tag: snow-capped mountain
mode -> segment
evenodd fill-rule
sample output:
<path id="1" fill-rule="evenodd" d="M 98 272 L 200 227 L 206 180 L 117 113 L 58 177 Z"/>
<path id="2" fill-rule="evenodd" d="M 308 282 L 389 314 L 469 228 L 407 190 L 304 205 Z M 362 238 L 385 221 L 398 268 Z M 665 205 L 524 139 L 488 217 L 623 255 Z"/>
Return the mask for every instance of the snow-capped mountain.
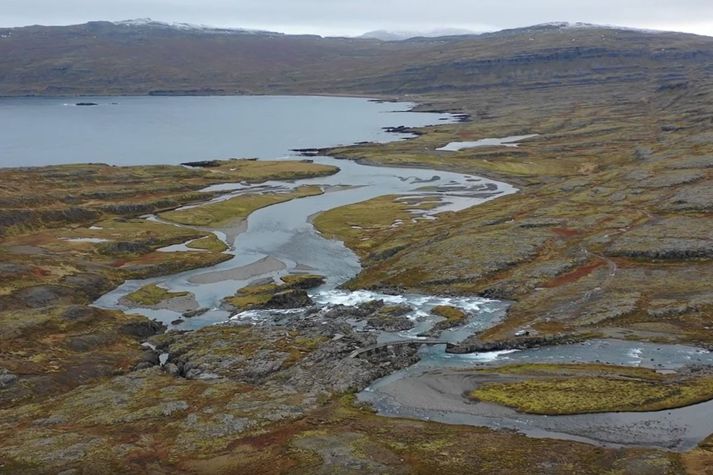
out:
<path id="1" fill-rule="evenodd" d="M 189 32 L 214 33 L 219 34 L 252 34 L 275 35 L 281 35 L 281 33 L 259 30 L 255 30 L 240 28 L 223 28 L 205 25 L 185 23 L 181 22 L 167 22 L 157 21 L 150 18 L 140 18 L 110 22 L 116 26 L 133 27 L 144 27 L 166 29 L 171 29 Z"/>

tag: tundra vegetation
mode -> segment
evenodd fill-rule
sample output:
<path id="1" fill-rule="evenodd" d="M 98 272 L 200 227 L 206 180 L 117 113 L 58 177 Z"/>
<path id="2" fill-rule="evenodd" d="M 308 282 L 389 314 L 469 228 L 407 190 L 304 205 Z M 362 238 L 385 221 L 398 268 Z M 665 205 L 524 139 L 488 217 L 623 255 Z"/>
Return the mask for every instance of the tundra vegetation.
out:
<path id="1" fill-rule="evenodd" d="M 643 411 L 656 411 L 686 406 L 713 399 L 713 376 L 709 373 L 666 376 L 649 369 L 582 364 L 578 365 L 528 365 L 511 368 L 499 368 L 496 374 L 519 375 L 515 381 L 500 383 L 484 383 L 468 395 L 474 400 L 499 403 L 529 413 L 551 415 L 574 414 L 620 411 L 636 412 Z"/>
<path id="2" fill-rule="evenodd" d="M 273 192 L 257 194 L 247 194 L 221 201 L 161 213 L 160 216 L 166 220 L 186 225 L 218 227 L 232 221 L 245 219 L 249 214 L 258 209 L 293 199 L 322 194 L 322 189 L 317 186 L 303 186 L 289 192 Z"/>
<path id="3" fill-rule="evenodd" d="M 362 56 L 341 54 L 349 40 L 291 39 L 308 51 L 291 72 L 273 71 L 269 82 L 260 64 L 252 63 L 233 81 L 219 69 L 232 67 L 220 60 L 196 71 L 216 82 L 199 86 L 222 92 L 320 92 L 382 95 L 419 101 L 419 110 L 446 110 L 470 116 L 468 121 L 423 129 L 415 139 L 387 144 L 366 144 L 329 150 L 336 157 L 388 165 L 430 167 L 493 177 L 516 185 L 521 192 L 430 221 L 412 220 L 407 205 L 392 195 L 319 215 L 313 223 L 325 235 L 342 239 L 361 256 L 364 269 L 347 287 L 495 297 L 514 302 L 505 321 L 477 336 L 477 342 L 509 345 L 534 337 L 608 337 L 712 346 L 713 278 L 713 134 L 712 39 L 694 36 L 601 29 L 540 28 L 469 38 L 382 45 L 370 40 L 353 43 Z M 87 306 L 96 298 L 127 279 L 163 275 L 216 263 L 228 258 L 209 231 L 139 219 L 143 214 L 162 213 L 170 220 L 174 209 L 206 200 L 201 188 L 216 183 L 299 178 L 335 172 L 310 163 L 232 161 L 202 168 L 83 165 L 0 170 L 0 471 L 8 473 L 84 472 L 227 473 L 712 473 L 713 438 L 686 454 L 641 448 L 609 448 L 562 440 L 529 438 L 513 432 L 380 417 L 355 403 L 352 395 L 375 379 L 411 364 L 418 356 L 407 351 L 386 362 L 347 357 L 353 350 L 375 344 L 374 335 L 354 332 L 340 315 L 322 324 L 306 316 L 280 328 L 248 325 L 214 326 L 188 333 L 163 333 L 161 326 L 144 318 Z M 475 387 L 470 396 L 532 412 L 550 414 L 678 407 L 712 397 L 710 375 L 683 371 L 670 375 L 619 367 L 554 365 L 487 369 L 518 380 Z M 71 82 L 89 92 L 158 92 L 163 62 L 148 76 L 127 68 L 127 86 L 108 81 L 136 51 L 134 31 L 108 67 L 94 49 L 77 64 L 93 72 Z M 61 77 L 27 73 L 39 80 L 19 85 L 7 74 L 0 89 L 9 94 L 73 92 Z M 516 148 L 487 147 L 450 152 L 436 150 L 449 142 L 539 133 Z M 244 290 L 228 302 L 240 308 L 260 306 L 293 283 Z M 238 197 L 229 211 L 201 206 L 200 224 L 221 222 L 240 206 Z M 102 46 L 104 25 L 94 25 L 93 34 L 80 29 L 56 33 Z M 15 52 L 19 41 L 46 42 L 30 28 L 0 45 Z M 241 50 L 219 35 L 195 39 L 224 51 Z M 190 242 L 205 252 L 158 253 L 159 247 Z M 0 54 L 3 70 L 18 70 L 16 54 Z M 61 58 L 63 53 L 44 43 L 32 53 Z M 335 40 L 334 62 L 325 61 L 322 47 Z M 449 308 L 437 310 L 447 320 L 462 318 Z M 240 40 L 267 49 L 259 35 Z M 160 368 L 157 352 L 170 353 L 169 363 Z M 284 52 L 291 38 L 275 39 Z M 153 303 L 157 290 L 143 291 Z M 161 34 L 163 46 L 176 40 Z M 147 339 L 158 351 L 140 346 Z"/>

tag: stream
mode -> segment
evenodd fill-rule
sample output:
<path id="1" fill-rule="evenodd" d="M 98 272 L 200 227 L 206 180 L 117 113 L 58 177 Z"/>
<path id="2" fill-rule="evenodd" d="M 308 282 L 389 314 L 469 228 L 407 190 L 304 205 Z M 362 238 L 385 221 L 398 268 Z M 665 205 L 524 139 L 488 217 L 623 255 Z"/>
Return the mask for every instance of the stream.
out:
<path id="1" fill-rule="evenodd" d="M 324 194 L 292 200 L 257 210 L 235 229 L 217 229 L 217 236 L 227 240 L 232 258 L 218 265 L 156 278 L 129 281 L 97 300 L 94 305 L 140 313 L 169 325 L 181 317 L 180 313 L 165 309 L 157 310 L 126 306 L 120 301 L 128 294 L 148 284 L 155 283 L 172 291 L 188 291 L 194 295 L 200 307 L 210 311 L 171 327 L 177 329 L 196 329 L 206 325 L 228 320 L 232 315 L 219 308 L 222 298 L 233 295 L 239 289 L 255 282 L 273 280 L 290 273 L 308 272 L 325 276 L 326 284 L 313 292 L 311 296 L 317 301 L 326 303 L 325 298 L 340 285 L 357 275 L 362 270 L 357 256 L 341 242 L 324 238 L 310 223 L 310 218 L 321 212 L 385 195 L 399 195 L 416 203 L 423 201 L 437 201 L 437 207 L 424 211 L 413 209 L 412 220 L 433 220 L 441 213 L 461 210 L 518 191 L 508 184 L 474 176 L 426 169 L 367 166 L 356 162 L 325 157 L 313 157 L 315 163 L 337 166 L 340 171 L 332 176 L 284 182 L 271 182 L 250 186 L 238 183 L 208 187 L 205 191 L 225 191 L 218 200 L 256 191 L 283 191 L 306 185 L 323 186 Z M 169 250 L 184 251 L 184 247 L 178 245 Z M 147 219 L 160 219 L 150 215 Z"/>
<path id="2" fill-rule="evenodd" d="M 255 322 L 267 320 L 274 311 L 249 311 L 234 315 L 220 309 L 221 300 L 252 283 L 277 279 L 291 273 L 312 273 L 326 276 L 326 284 L 311 291 L 310 296 L 318 306 L 355 305 L 379 298 L 390 304 L 408 304 L 413 309 L 407 316 L 417 324 L 411 331 L 378 334 L 379 342 L 418 339 L 440 319 L 430 314 L 435 305 L 452 305 L 468 311 L 469 319 L 465 325 L 442 333 L 439 340 L 456 343 L 499 322 L 506 313 L 508 303 L 473 297 L 453 297 L 418 295 L 392 295 L 364 291 L 350 292 L 339 289 L 340 285 L 357 275 L 362 270 L 357 256 L 340 241 L 327 239 L 317 232 L 310 221 L 318 213 L 385 195 L 399 195 L 410 202 L 437 201 L 439 205 L 427 211 L 413 209 L 412 220 L 434 220 L 440 213 L 461 210 L 518 191 L 508 184 L 466 174 L 424 169 L 369 166 L 350 161 L 320 156 L 312 158 L 316 163 L 336 166 L 340 171 L 332 176 L 285 182 L 269 182 L 257 185 L 227 183 L 207 188 L 205 192 L 222 193 L 217 199 L 226 199 L 245 193 L 288 190 L 305 185 L 320 185 L 326 193 L 281 203 L 255 211 L 243 222 L 227 228 L 211 230 L 230 247 L 230 260 L 214 266 L 151 279 L 129 281 L 95 301 L 96 306 L 143 314 L 166 324 L 173 330 L 191 330 L 226 321 Z M 604 446 L 640 446 L 679 450 L 691 449 L 712 431 L 713 401 L 684 408 L 658 412 L 593 414 L 549 417 L 522 414 L 502 406 L 468 401 L 463 394 L 477 386 L 477 377 L 466 370 L 490 365 L 530 362 L 570 363 L 575 362 L 598 362 L 672 370 L 691 364 L 713 365 L 713 353 L 682 345 L 660 345 L 614 340 L 598 340 L 584 343 L 512 352 L 479 353 L 463 355 L 446 354 L 444 345 L 422 346 L 420 363 L 376 381 L 358 395 L 360 401 L 370 403 L 382 415 L 515 430 L 534 437 L 553 437 L 586 442 Z M 125 306 L 122 297 L 152 282 L 172 291 L 189 291 L 205 313 L 173 325 L 182 314 L 168 309 L 157 310 Z M 166 252 L 186 252 L 191 250 L 180 244 L 162 250 Z M 302 158 L 294 155 L 282 159 L 297 160 Z M 356 329 L 364 322 L 353 322 Z M 145 219 L 161 220 L 156 215 Z"/>

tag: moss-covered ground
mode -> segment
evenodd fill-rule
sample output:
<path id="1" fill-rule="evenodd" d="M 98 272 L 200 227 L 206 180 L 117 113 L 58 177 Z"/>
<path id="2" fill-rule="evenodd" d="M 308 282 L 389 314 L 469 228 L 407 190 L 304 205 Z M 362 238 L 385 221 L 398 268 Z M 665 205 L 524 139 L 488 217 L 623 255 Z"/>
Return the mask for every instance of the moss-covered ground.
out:
<path id="1" fill-rule="evenodd" d="M 187 245 L 188 248 L 200 250 L 205 250 L 215 252 L 223 252 L 227 250 L 228 246 L 222 241 L 212 234 L 212 235 L 189 242 Z"/>
<path id="2" fill-rule="evenodd" d="M 134 303 L 145 306 L 153 306 L 170 299 L 189 295 L 189 292 L 172 292 L 162 288 L 155 284 L 149 284 L 127 295 L 125 298 Z"/>
<path id="3" fill-rule="evenodd" d="M 599 412 L 656 411 L 687 406 L 713 399 L 713 378 L 710 374 L 682 376 L 664 376 L 652 370 L 582 365 L 557 366 L 553 365 L 532 365 L 509 370 L 505 368 L 497 374 L 520 374 L 525 379 L 512 382 L 482 384 L 468 394 L 474 400 L 497 403 L 528 413 L 551 415 L 593 413 Z"/>
<path id="4" fill-rule="evenodd" d="M 301 186 L 290 192 L 251 194 L 241 195 L 230 199 L 162 213 L 161 217 L 167 220 L 185 225 L 219 227 L 231 221 L 245 219 L 250 214 L 258 209 L 294 199 L 322 194 L 323 190 L 317 186 Z"/>
<path id="5" fill-rule="evenodd" d="M 432 309 L 432 314 L 445 318 L 448 323 L 454 325 L 458 325 L 463 323 L 467 317 L 466 313 L 459 309 L 455 307 L 443 305 L 441 306 L 437 306 Z"/>

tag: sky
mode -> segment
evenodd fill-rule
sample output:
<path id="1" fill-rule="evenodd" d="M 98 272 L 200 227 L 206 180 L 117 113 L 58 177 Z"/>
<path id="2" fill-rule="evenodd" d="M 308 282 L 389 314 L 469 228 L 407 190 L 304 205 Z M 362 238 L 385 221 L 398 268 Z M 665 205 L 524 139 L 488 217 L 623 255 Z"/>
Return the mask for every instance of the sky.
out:
<path id="1" fill-rule="evenodd" d="M 491 31 L 555 21 L 582 22 L 640 28 L 682 31 L 713 36 L 713 0 L 0 0 L 0 27 L 21 26 L 33 24 L 58 25 L 75 24 L 93 20 L 107 20 L 114 21 L 147 17 L 159 21 L 192 23 L 212 26 L 257 29 L 299 34 L 307 33 L 328 36 L 354 36 L 374 30 L 426 32 L 446 28 L 466 29 L 478 32 Z"/>

